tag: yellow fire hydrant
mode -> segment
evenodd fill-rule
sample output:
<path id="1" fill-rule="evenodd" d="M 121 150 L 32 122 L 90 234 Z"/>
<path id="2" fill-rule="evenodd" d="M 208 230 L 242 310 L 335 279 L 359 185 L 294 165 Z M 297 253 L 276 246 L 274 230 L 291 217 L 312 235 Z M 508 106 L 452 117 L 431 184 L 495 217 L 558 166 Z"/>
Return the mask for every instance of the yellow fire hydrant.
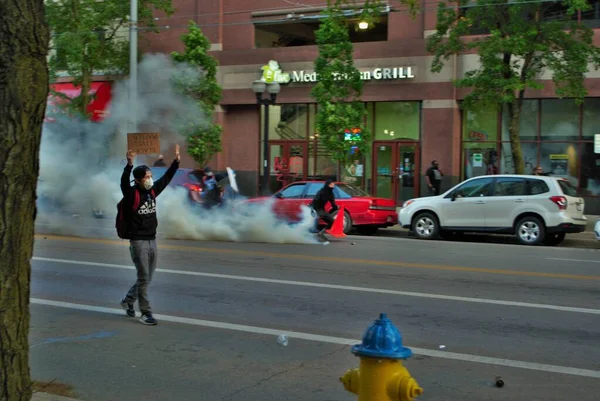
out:
<path id="1" fill-rule="evenodd" d="M 401 362 L 412 356 L 412 350 L 403 346 L 402 337 L 397 327 L 387 318 L 386 314 L 382 313 L 379 318 L 366 331 L 363 337 L 362 343 L 352 347 L 352 353 L 360 358 L 360 367 L 348 370 L 340 379 L 346 390 L 358 395 L 358 401 L 412 401 L 416 396 L 421 395 L 423 391 Z"/>

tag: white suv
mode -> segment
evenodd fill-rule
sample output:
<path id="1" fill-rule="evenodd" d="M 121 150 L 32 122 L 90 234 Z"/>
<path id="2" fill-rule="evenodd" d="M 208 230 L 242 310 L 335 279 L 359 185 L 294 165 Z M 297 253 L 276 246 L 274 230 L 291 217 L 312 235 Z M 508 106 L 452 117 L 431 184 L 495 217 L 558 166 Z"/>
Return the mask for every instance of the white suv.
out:
<path id="1" fill-rule="evenodd" d="M 478 176 L 467 180 L 439 196 L 418 198 L 406 201 L 399 213 L 399 223 L 402 227 L 411 229 L 419 239 L 430 239 L 458 232 L 479 232 L 503 234 L 514 234 L 522 244 L 535 245 L 543 243 L 547 245 L 557 245 L 563 241 L 566 233 L 584 232 L 588 220 L 584 215 L 584 200 L 578 196 L 575 189 L 568 180 L 556 177 L 515 175 Z"/>

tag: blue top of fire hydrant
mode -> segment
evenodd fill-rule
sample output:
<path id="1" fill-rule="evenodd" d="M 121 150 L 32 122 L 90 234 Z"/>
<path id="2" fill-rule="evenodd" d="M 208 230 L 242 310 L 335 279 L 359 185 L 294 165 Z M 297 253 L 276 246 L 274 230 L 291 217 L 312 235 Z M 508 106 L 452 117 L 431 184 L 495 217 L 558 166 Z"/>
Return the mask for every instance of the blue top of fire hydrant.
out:
<path id="1" fill-rule="evenodd" d="M 388 319 L 386 313 L 381 313 L 379 318 L 370 326 L 366 330 L 361 343 L 352 347 L 352 353 L 357 356 L 362 357 L 384 358 L 391 359 L 406 359 L 412 356 L 412 352 L 409 348 L 404 347 L 401 334 L 397 327 Z"/>

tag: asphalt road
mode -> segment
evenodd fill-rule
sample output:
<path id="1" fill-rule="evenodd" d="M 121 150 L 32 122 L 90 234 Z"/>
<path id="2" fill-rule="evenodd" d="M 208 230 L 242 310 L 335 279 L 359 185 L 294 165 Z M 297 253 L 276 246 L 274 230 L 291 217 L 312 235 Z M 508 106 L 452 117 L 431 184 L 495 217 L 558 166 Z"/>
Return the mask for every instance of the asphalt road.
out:
<path id="1" fill-rule="evenodd" d="M 286 245 L 176 241 L 160 241 L 160 263 L 150 293 L 159 326 L 147 327 L 125 316 L 118 302 L 135 278 L 126 242 L 106 239 L 92 240 L 38 235 L 32 265 L 32 295 L 31 366 L 34 379 L 72 384 L 81 399 L 90 401 L 193 400 L 251 401 L 255 400 L 352 401 L 357 397 L 345 391 L 338 379 L 347 369 L 357 366 L 359 360 L 349 352 L 378 314 L 385 311 L 402 332 L 405 343 L 416 355 L 405 363 L 425 392 L 421 400 L 579 400 L 597 401 L 600 385 L 600 252 L 589 249 L 530 247 L 501 244 L 450 242 L 426 242 L 400 238 L 347 237 L 327 245 Z M 290 345 L 281 347 L 276 338 L 281 333 L 288 335 Z M 507 385 L 497 389 L 492 382 L 500 375 Z"/>

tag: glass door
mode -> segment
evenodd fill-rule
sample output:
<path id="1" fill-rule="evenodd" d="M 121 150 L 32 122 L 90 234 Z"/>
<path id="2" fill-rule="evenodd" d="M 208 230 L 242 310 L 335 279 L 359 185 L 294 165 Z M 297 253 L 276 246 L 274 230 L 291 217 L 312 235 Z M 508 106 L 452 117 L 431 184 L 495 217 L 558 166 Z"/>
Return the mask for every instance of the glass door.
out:
<path id="1" fill-rule="evenodd" d="M 395 174 L 393 166 L 395 165 L 395 150 L 398 144 L 394 143 L 389 142 L 385 143 L 374 143 L 374 164 L 375 168 L 373 174 L 375 178 L 374 183 L 374 195 L 378 197 L 391 199 L 394 198 L 395 190 L 395 182 L 394 178 Z"/>
<path id="2" fill-rule="evenodd" d="M 419 145 L 416 143 L 398 143 L 398 178 L 396 190 L 397 197 L 396 198 L 397 204 L 400 205 L 407 200 L 419 196 L 420 178 L 420 158 Z"/>
<path id="3" fill-rule="evenodd" d="M 419 144 L 415 142 L 376 142 L 374 145 L 374 175 L 375 179 L 374 186 L 374 195 L 378 197 L 392 199 L 399 205 L 407 200 L 418 196 L 420 184 L 420 153 Z"/>

